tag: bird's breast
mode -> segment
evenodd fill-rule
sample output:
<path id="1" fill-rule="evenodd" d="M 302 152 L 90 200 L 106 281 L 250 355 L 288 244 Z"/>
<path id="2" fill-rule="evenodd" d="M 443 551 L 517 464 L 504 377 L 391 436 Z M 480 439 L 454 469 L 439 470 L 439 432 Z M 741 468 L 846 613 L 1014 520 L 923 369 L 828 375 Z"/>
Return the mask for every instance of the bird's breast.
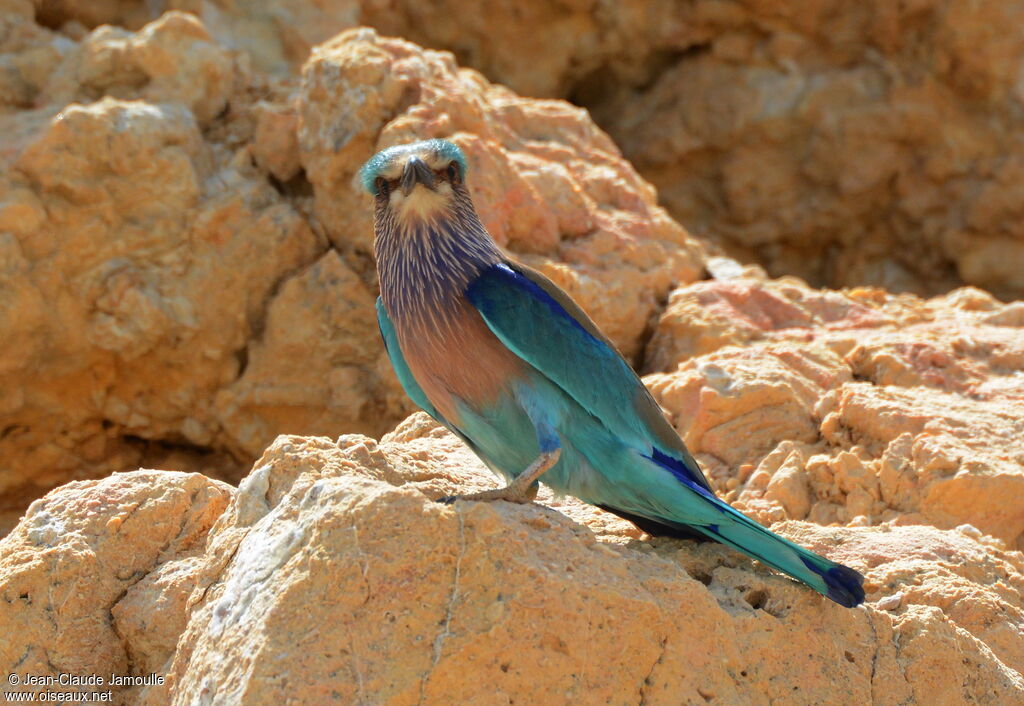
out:
<path id="1" fill-rule="evenodd" d="M 429 223 L 405 223 L 400 227 L 379 227 L 375 244 L 382 299 L 394 326 L 402 352 L 411 372 L 430 401 L 444 417 L 453 423 L 458 423 L 460 403 L 482 411 L 510 387 L 516 376 L 522 374 L 524 363 L 501 344 L 465 296 L 466 287 L 485 269 L 501 261 L 502 256 L 475 216 L 463 213 L 461 218 L 448 218 Z"/>
<path id="2" fill-rule="evenodd" d="M 510 391 L 512 383 L 522 374 L 524 363 L 503 345 L 491 331 L 473 306 L 462 296 L 446 303 L 433 316 L 422 321 L 395 325 L 400 345 L 410 370 L 431 402 L 446 419 L 458 424 L 458 402 L 476 409 L 485 409 L 496 401 L 500 395 Z"/>

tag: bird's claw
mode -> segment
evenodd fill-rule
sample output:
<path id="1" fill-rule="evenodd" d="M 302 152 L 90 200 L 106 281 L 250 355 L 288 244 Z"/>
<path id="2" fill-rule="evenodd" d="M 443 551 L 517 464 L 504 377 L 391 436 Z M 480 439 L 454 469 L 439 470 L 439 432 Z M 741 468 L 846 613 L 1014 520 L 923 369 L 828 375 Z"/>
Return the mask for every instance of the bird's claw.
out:
<path id="1" fill-rule="evenodd" d="M 438 498 L 437 502 L 448 505 L 452 504 L 459 500 L 490 502 L 500 500 L 521 504 L 531 503 L 537 495 L 537 486 L 534 484 L 522 490 L 510 486 L 489 490 L 459 495 L 451 495 Z"/>

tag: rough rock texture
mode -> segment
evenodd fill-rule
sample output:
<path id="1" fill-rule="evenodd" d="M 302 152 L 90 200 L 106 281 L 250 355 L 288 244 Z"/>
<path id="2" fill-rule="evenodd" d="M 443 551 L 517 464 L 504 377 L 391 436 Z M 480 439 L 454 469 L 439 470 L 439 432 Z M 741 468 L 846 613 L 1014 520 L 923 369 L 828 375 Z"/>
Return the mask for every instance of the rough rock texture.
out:
<path id="1" fill-rule="evenodd" d="M 847 286 L 866 284 L 935 295 L 963 281 L 1006 297 L 1024 296 L 1024 228 L 1020 228 L 1020 188 L 1024 149 L 1017 138 L 1024 96 L 1018 74 L 1024 51 L 1021 6 L 996 0 L 851 3 L 835 0 L 814 3 L 635 0 L 622 3 L 488 3 L 473 10 L 455 2 L 364 3 L 363 22 L 432 46 L 453 49 L 461 61 L 528 95 L 568 97 L 589 108 L 640 171 L 658 187 L 662 200 L 677 219 L 742 258 L 762 262 L 773 275 L 796 274 L 818 285 Z"/>
<path id="2" fill-rule="evenodd" d="M 33 498 L 62 481 L 145 465 L 202 470 L 235 479 L 279 432 L 381 434 L 411 411 L 384 357 L 375 322 L 371 205 L 353 175 L 375 150 L 402 140 L 452 135 L 468 152 L 474 196 L 484 219 L 501 243 L 562 283 L 589 307 L 627 356 L 641 352 L 646 327 L 671 288 L 700 276 L 702 248 L 657 206 L 655 194 L 581 110 L 560 102 L 525 100 L 455 65 L 451 57 L 359 30 L 318 48 L 301 77 L 271 79 L 251 69 L 248 57 L 219 45 L 196 16 L 173 11 L 133 32 L 110 26 L 59 34 L 35 23 L 30 5 L 15 3 L 2 19 L 0 89 L 0 125 L 9 128 L 0 157 L 6 167 L 0 180 L 0 336 L 9 343 L 0 354 L 0 507 L 11 519 Z M 74 5 L 46 5 L 53 13 Z"/>
<path id="3" fill-rule="evenodd" d="M 281 279 L 324 252 L 326 245 L 251 163 L 245 151 L 211 139 L 241 70 L 228 53 L 212 44 L 201 25 L 188 15 L 170 14 L 133 35 L 105 26 L 76 44 L 52 34 L 47 41 L 64 55 L 32 90 L 37 109 L 7 116 L 32 125 L 31 137 L 9 147 L 0 194 L 0 333 L 12 343 L 0 355 L 0 493 L 10 509 L 63 480 L 133 467 L 150 457 L 176 466 L 175 455 L 189 457 L 189 466 L 232 472 L 222 457 L 240 444 L 216 413 L 214 395 L 237 378 L 246 346 L 263 317 L 263 306 Z"/>
<path id="4" fill-rule="evenodd" d="M 691 449 L 717 479 L 719 490 L 762 519 L 807 519 L 824 524 L 925 523 L 945 529 L 967 523 L 1016 547 L 1024 549 L 1024 451 L 1019 443 L 1024 427 L 1024 305 L 1003 305 L 978 289 L 962 289 L 929 301 L 864 288 L 842 292 L 809 289 L 796 279 L 774 280 L 743 276 L 696 283 L 674 291 L 651 339 L 646 361 L 654 373 L 645 379 Z"/>
<path id="5" fill-rule="evenodd" d="M 703 2 L 680 4 L 675 14 L 691 40 L 686 53 L 645 84 L 621 85 L 611 92 L 593 91 L 586 103 L 639 169 L 658 186 L 662 199 L 678 219 L 745 258 L 757 258 L 774 274 L 795 273 L 814 283 L 841 286 L 869 284 L 932 294 L 948 290 L 958 279 L 1008 298 L 1024 295 L 1024 230 L 1017 226 L 1024 150 L 1017 139 L 1022 101 L 1019 66 L 1024 56 L 1021 5 L 993 0 L 977 2 L 849 3 L 831 0 L 810 5 L 773 2 L 740 5 Z"/>
<path id="6" fill-rule="evenodd" d="M 528 96 L 567 97 L 589 108 L 645 176 L 658 186 L 662 200 L 679 220 L 742 259 L 761 261 L 773 275 L 796 274 L 817 285 L 845 286 L 868 284 L 932 295 L 964 282 L 1013 298 L 1024 295 L 1024 228 L 1020 227 L 1020 187 L 1024 150 L 1017 137 L 1024 94 L 1018 77 L 1024 44 L 1021 6 L 996 0 L 919 0 L 911 3 L 822 1 L 817 3 L 636 0 L 615 3 L 502 1 L 470 4 L 448 0 L 285 2 L 171 0 L 166 6 L 198 13 L 223 45 L 246 51 L 260 69 L 285 74 L 302 64 L 315 44 L 359 23 L 436 48 L 452 50 L 461 62 Z M 116 21 L 132 27 L 157 7 L 142 1 L 65 0 L 42 3 L 50 23 Z"/>
<path id="7" fill-rule="evenodd" d="M 589 107 L 654 181 L 673 210 L 739 255 L 820 283 L 882 283 L 894 290 L 944 291 L 962 279 L 1011 296 L 1022 290 L 1016 177 L 1019 37 L 1014 5 L 992 3 L 820 4 L 796 12 L 778 3 L 487 3 L 337 2 L 0 0 L 0 520 L 11 524 L 35 496 L 64 481 L 150 464 L 233 478 L 282 431 L 326 436 L 278 437 L 236 490 L 201 475 L 147 470 L 67 484 L 36 501 L 0 548 L 0 665 L 5 673 L 165 675 L 165 684 L 116 690 L 119 703 L 759 703 L 1014 703 L 1024 700 L 1024 307 L 967 287 L 930 300 L 863 287 L 832 292 L 712 257 L 657 205 L 657 197 L 583 110 L 558 101 L 525 99 L 438 53 L 364 29 L 329 38 L 359 21 L 439 47 L 528 95 L 570 96 Z M 866 573 L 869 604 L 850 612 L 719 545 L 648 539 L 626 521 L 542 490 L 540 505 L 436 504 L 430 498 L 496 483 L 463 445 L 420 413 L 374 441 L 411 411 L 381 351 L 374 321 L 370 205 L 354 174 L 373 150 L 432 135 L 451 137 L 466 149 L 477 207 L 501 244 L 566 287 L 632 359 L 723 497 L 775 530 Z"/>
<path id="8" fill-rule="evenodd" d="M 761 261 L 773 275 L 796 274 L 818 285 L 845 286 L 867 284 L 931 295 L 946 291 L 959 282 L 980 286 L 1002 297 L 1024 297 L 1024 228 L 1019 226 L 1024 149 L 1017 138 L 1024 96 L 1018 75 L 1024 52 L 1022 6 L 997 0 L 851 3 L 835 0 L 814 3 L 633 0 L 622 3 L 486 3 L 475 11 L 455 2 L 365 3 L 362 21 L 431 46 L 453 49 L 461 61 L 528 95 L 568 97 L 589 108 L 640 171 L 658 187 L 662 200 L 677 219 L 743 259 Z"/>
<path id="9" fill-rule="evenodd" d="M 797 521 L 778 523 L 774 529 L 865 572 L 869 604 L 848 611 L 720 546 L 671 540 L 643 541 L 628 523 L 570 499 L 557 500 L 542 491 L 542 505 L 431 502 L 441 494 L 493 485 L 494 479 L 450 434 L 419 413 L 379 442 L 354 434 L 339 439 L 280 437 L 266 452 L 224 509 L 228 491 L 195 475 L 143 472 L 66 486 L 35 504 L 29 517 L 0 546 L 0 595 L 32 612 L 5 612 L 27 620 L 18 642 L 0 656 L 6 670 L 24 654 L 53 650 L 56 638 L 37 612 L 48 611 L 75 624 L 79 603 L 59 603 L 70 582 L 98 618 L 83 622 L 74 646 L 93 645 L 89 656 L 50 651 L 54 669 L 165 675 L 165 684 L 118 692 L 121 703 L 508 703 L 610 702 L 615 703 L 835 703 L 836 692 L 853 703 L 1008 703 L 1024 698 L 1024 649 L 1018 636 L 1024 625 L 1024 557 L 974 529 L 940 530 L 925 526 L 828 528 Z M 89 549 L 97 558 L 89 575 L 76 573 Z M 41 562 L 31 543 L 44 542 L 52 562 Z M 194 497 L 191 512 L 182 512 L 189 491 Z"/>
<path id="10" fill-rule="evenodd" d="M 185 602 L 195 584 L 195 563 L 202 554 L 207 532 L 226 507 L 235 489 L 199 474 L 153 471 L 116 474 L 102 480 L 70 482 L 33 503 L 16 529 L 0 541 L 0 627 L 0 668 L 7 674 L 40 676 L 65 674 L 102 676 L 153 673 L 169 658 L 185 625 Z"/>

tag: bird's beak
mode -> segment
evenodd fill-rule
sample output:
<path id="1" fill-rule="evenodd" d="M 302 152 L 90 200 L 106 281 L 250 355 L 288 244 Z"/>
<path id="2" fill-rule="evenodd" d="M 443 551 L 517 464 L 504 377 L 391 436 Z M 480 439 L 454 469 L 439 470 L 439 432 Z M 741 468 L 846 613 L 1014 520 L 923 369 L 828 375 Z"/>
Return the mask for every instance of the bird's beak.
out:
<path id="1" fill-rule="evenodd" d="M 407 197 L 418 183 L 422 184 L 432 190 L 434 189 L 435 179 L 433 171 L 427 165 L 423 160 L 416 156 L 413 156 L 406 162 L 400 183 L 400 187 L 403 195 Z"/>

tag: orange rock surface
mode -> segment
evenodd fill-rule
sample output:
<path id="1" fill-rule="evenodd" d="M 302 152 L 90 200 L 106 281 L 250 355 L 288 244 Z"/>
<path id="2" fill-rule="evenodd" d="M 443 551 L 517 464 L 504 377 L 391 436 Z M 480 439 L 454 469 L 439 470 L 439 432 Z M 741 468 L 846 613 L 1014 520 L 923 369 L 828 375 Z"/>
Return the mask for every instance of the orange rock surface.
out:
<path id="1" fill-rule="evenodd" d="M 1009 704 L 1024 700 L 1024 306 L 960 284 L 963 280 L 1009 297 L 1021 293 L 1013 132 L 1020 48 L 1011 5 L 924 2 L 896 9 L 824 4 L 798 14 L 775 4 L 558 3 L 193 2 L 0 0 L 0 531 L 15 526 L 0 544 L 0 667 L 4 674 L 161 676 L 164 683 L 115 688 L 117 703 L 748 703 Z M 470 159 L 469 183 L 482 218 L 503 246 L 568 289 L 637 367 L 721 496 L 776 531 L 865 573 L 868 601 L 849 611 L 722 546 L 646 537 L 626 521 L 543 489 L 536 505 L 433 502 L 441 495 L 493 487 L 497 481 L 457 439 L 411 407 L 393 376 L 375 330 L 371 208 L 355 171 L 376 149 L 434 135 L 454 138 Z M 557 100 L 526 98 L 492 80 L 534 96 L 569 96 L 590 108 L 680 217 L 733 255 L 843 290 L 814 289 L 799 278 L 712 255 L 658 205 L 658 195 L 583 109 Z M 455 56 L 383 36 L 359 23 L 457 52 Z M 943 294 L 923 299 L 863 285 Z"/>
<path id="2" fill-rule="evenodd" d="M 92 27 L 106 21 L 137 29 L 167 8 L 197 13 L 220 44 L 245 52 L 257 69 L 284 76 L 302 66 L 313 46 L 361 23 L 436 49 L 451 50 L 460 62 L 527 96 L 567 98 L 588 108 L 641 172 L 658 187 L 662 201 L 679 221 L 744 260 L 761 262 L 773 276 L 796 274 L 816 285 L 843 286 L 871 285 L 933 296 L 965 282 L 1008 298 L 1024 297 L 1024 234 L 1020 214 L 1024 151 L 1018 140 L 1024 34 L 1021 5 L 1000 0 L 920 0 L 909 2 L 823 0 L 815 3 L 628 0 L 610 3 L 576 0 L 558 2 L 419 0 L 313 2 L 309 0 L 170 0 L 161 4 L 136 0 L 38 0 L 46 26 Z"/>
<path id="3" fill-rule="evenodd" d="M 12 519 L 38 494 L 69 478 L 92 477 L 145 464 L 200 470 L 235 479 L 278 433 L 381 433 L 412 411 L 389 367 L 376 329 L 370 198 L 356 185 L 355 172 L 375 150 L 415 136 L 454 135 L 469 157 L 474 195 L 483 219 L 502 244 L 551 276 L 584 303 L 627 355 L 638 355 L 647 324 L 672 286 L 698 278 L 704 251 L 656 203 L 656 196 L 582 110 L 561 102 L 525 100 L 454 64 L 450 56 L 357 30 L 318 48 L 300 79 L 270 79 L 249 69 L 247 58 L 218 45 L 195 16 L 173 11 L 133 33 L 104 25 L 74 42 L 33 23 L 29 13 L 6 20 L 47 64 L 24 98 L 42 107 L 3 116 L 19 129 L 1 154 L 11 167 L 0 180 L 0 334 L 11 343 L 0 354 L 0 502 Z"/>
<path id="4" fill-rule="evenodd" d="M 202 554 L 209 529 L 225 509 L 235 489 L 199 474 L 155 471 L 136 471 L 92 481 L 71 482 L 32 504 L 17 528 L 0 541 L 0 629 L 5 637 L 0 643 L 0 663 L 5 675 L 102 675 L 158 672 L 169 657 L 185 624 L 185 602 L 195 585 L 195 563 Z M 5 678 L 4 690 L 12 691 L 12 682 Z"/>
<path id="5" fill-rule="evenodd" d="M 598 702 L 675 704 L 681 701 L 836 703 L 836 692 L 857 703 L 1009 703 L 1024 697 L 1024 649 L 1018 635 L 1024 623 L 1024 557 L 974 529 L 940 530 L 926 525 L 832 528 L 799 521 L 778 522 L 773 529 L 865 572 L 868 604 L 849 611 L 719 545 L 663 540 L 644 542 L 628 523 L 571 499 L 556 499 L 542 491 L 541 504 L 434 503 L 432 499 L 455 490 L 489 486 L 494 479 L 454 437 L 419 413 L 378 442 L 356 434 L 331 439 L 281 436 L 234 492 L 201 476 L 142 471 L 63 487 L 35 504 L 21 526 L 0 543 L 0 585 L 10 606 L 0 620 L 17 620 L 16 637 L 0 653 L 0 666 L 40 673 L 162 674 L 164 684 L 116 690 L 121 703 L 322 703 L 326 701 L 398 703 Z"/>
<path id="6" fill-rule="evenodd" d="M 644 357 L 654 372 L 645 379 L 689 446 L 717 481 L 720 492 L 761 519 L 808 519 L 823 524 L 923 523 L 946 529 L 967 524 L 1024 550 L 1024 449 L 1017 442 L 1024 430 L 1024 311 L 1019 302 L 1004 306 L 980 290 L 962 289 L 929 301 L 867 289 L 838 292 L 813 290 L 794 279 L 776 281 L 742 276 L 687 285 L 672 292 Z"/>

